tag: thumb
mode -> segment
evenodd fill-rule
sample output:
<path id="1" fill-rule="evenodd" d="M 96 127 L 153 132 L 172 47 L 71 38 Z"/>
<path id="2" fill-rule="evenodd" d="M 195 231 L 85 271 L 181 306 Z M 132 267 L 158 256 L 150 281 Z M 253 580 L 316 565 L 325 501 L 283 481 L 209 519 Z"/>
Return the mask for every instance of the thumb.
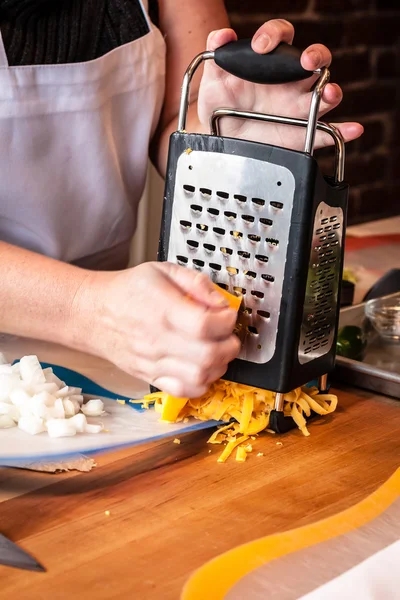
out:
<path id="1" fill-rule="evenodd" d="M 161 268 L 164 275 L 168 277 L 175 286 L 179 288 L 181 292 L 204 305 L 213 308 L 225 308 L 229 306 L 229 302 L 216 288 L 208 276 L 203 273 L 177 265 L 173 263 L 166 262 L 164 263 L 156 263 L 158 268 Z"/>
<path id="2" fill-rule="evenodd" d="M 237 41 L 237 35 L 231 28 L 224 28 L 226 29 L 217 30 L 210 33 L 207 40 L 207 50 L 214 51 L 221 46 L 233 41 Z M 204 72 L 209 79 L 221 80 L 230 75 L 215 64 L 214 60 L 206 60 L 204 67 Z"/>

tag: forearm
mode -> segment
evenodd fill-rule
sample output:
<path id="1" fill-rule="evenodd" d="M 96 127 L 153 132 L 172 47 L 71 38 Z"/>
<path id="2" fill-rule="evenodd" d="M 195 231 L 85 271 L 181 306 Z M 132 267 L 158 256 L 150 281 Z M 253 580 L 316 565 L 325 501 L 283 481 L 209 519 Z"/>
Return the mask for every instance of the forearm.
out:
<path id="1" fill-rule="evenodd" d="M 161 176 L 165 177 L 167 162 L 170 135 L 177 130 L 178 120 L 178 116 L 176 116 L 163 130 L 156 139 L 152 147 L 151 157 L 154 164 Z M 197 102 L 196 100 L 189 105 L 186 130 L 192 133 L 208 133 L 201 124 L 197 112 Z"/>
<path id="2" fill-rule="evenodd" d="M 79 319 L 86 320 L 83 311 L 79 314 L 77 299 L 81 294 L 83 286 L 92 273 L 5 243 L 0 242 L 0 332 L 60 343 L 67 346 L 84 348 L 81 340 L 86 339 Z"/>

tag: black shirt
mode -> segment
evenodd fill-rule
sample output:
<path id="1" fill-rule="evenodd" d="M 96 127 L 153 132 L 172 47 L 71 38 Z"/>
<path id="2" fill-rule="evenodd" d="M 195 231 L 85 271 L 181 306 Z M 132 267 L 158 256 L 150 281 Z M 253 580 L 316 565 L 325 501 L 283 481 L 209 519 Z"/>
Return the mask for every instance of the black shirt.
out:
<path id="1" fill-rule="evenodd" d="M 149 30 L 139 0 L 0 0 L 0 26 L 9 66 L 23 65 L 56 64 L 83 62 L 95 59 L 122 45 L 144 36 Z M 149 14 L 153 23 L 158 24 L 158 9 L 157 0 L 149 0 Z"/>

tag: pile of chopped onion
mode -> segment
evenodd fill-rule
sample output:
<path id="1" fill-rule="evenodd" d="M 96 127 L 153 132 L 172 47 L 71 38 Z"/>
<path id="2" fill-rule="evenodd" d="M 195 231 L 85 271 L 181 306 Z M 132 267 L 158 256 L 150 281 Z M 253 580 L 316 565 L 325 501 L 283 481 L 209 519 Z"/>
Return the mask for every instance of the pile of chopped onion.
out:
<path id="1" fill-rule="evenodd" d="M 21 430 L 31 435 L 35 435 L 45 432 L 53 438 L 74 436 L 78 433 L 100 433 L 103 429 L 103 425 L 87 423 L 87 417 L 96 417 L 104 414 L 104 403 L 99 399 L 94 399 L 84 402 L 81 388 L 68 386 L 54 374 L 52 368 L 42 369 L 37 356 L 25 356 L 17 363 L 13 365 L 7 362 L 4 356 L 0 352 L 0 430 L 18 426 Z"/>
<path id="2" fill-rule="evenodd" d="M 152 406 L 160 413 L 162 421 L 175 422 L 183 421 L 189 417 L 205 421 L 210 420 L 223 421 L 228 423 L 215 431 L 207 442 L 211 444 L 226 444 L 225 448 L 217 462 L 225 462 L 236 447 L 236 461 L 245 462 L 248 453 L 253 450 L 248 438 L 254 439 L 262 431 L 273 433 L 269 428 L 269 415 L 275 404 L 275 393 L 256 388 L 230 382 L 223 380 L 219 380 L 211 386 L 208 392 L 204 396 L 195 399 L 175 398 L 163 392 L 158 392 L 145 396 L 142 402 L 145 408 Z M 318 388 L 300 387 L 289 393 L 284 395 L 284 416 L 292 417 L 298 427 L 305 436 L 309 435 L 305 418 L 310 416 L 312 411 L 319 415 L 326 415 L 335 411 L 337 404 L 337 397 L 332 394 L 320 394 Z"/>

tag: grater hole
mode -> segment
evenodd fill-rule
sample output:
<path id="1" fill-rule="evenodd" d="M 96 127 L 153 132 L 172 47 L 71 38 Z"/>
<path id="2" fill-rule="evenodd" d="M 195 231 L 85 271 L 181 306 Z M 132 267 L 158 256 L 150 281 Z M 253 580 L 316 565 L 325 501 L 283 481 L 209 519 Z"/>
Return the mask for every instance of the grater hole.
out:
<path id="1" fill-rule="evenodd" d="M 230 235 L 236 239 L 239 239 L 243 237 L 243 233 L 242 233 L 238 231 L 232 231 L 231 230 Z"/>
<path id="2" fill-rule="evenodd" d="M 258 198 L 252 198 L 251 201 L 256 207 L 263 207 L 265 204 L 265 200 Z"/>
<path id="3" fill-rule="evenodd" d="M 325 218 L 321 219 L 321 224 L 324 225 L 328 223 L 329 221 L 329 219 L 328 218 Z"/>
<path id="4" fill-rule="evenodd" d="M 253 234 L 248 234 L 248 239 L 252 242 L 257 243 L 261 241 L 261 237 L 259 235 Z"/>
<path id="5" fill-rule="evenodd" d="M 187 264 L 188 262 L 188 258 L 184 256 L 180 255 L 177 255 L 176 258 L 178 264 L 182 266 L 188 265 Z"/>
<path id="6" fill-rule="evenodd" d="M 265 226 L 272 226 L 273 222 L 271 219 L 265 218 L 260 218 L 260 223 Z"/>
<path id="7" fill-rule="evenodd" d="M 256 277 L 256 272 L 253 271 L 249 271 L 245 270 L 243 272 L 246 277 L 246 278 L 251 279 L 255 279 Z"/>
<path id="8" fill-rule="evenodd" d="M 270 206 L 274 208 L 279 210 L 283 209 L 283 203 L 275 201 L 271 201 L 270 204 Z"/>
<path id="9" fill-rule="evenodd" d="M 274 238 L 266 238 L 266 240 L 265 240 L 268 245 L 272 247 L 278 247 L 279 245 L 279 240 L 278 240 Z"/>
<path id="10" fill-rule="evenodd" d="M 204 267 L 205 264 L 203 260 L 197 259 L 193 259 L 193 263 L 196 267 L 200 268 Z"/>
<path id="11" fill-rule="evenodd" d="M 206 251 L 210 253 L 214 252 L 216 249 L 216 247 L 215 246 L 211 244 L 205 243 L 203 245 Z"/>
<path id="12" fill-rule="evenodd" d="M 221 247 L 220 250 L 224 255 L 231 255 L 233 254 L 233 250 L 229 248 L 223 247 Z"/>
<path id="13" fill-rule="evenodd" d="M 326 232 L 328 232 L 332 230 L 332 225 L 329 225 L 325 227 L 324 230 Z"/>
<path id="14" fill-rule="evenodd" d="M 187 240 L 187 244 L 190 248 L 197 249 L 199 246 L 199 242 L 198 242 L 195 240 Z"/>
<path id="15" fill-rule="evenodd" d="M 195 191 L 195 187 L 191 185 L 186 184 L 182 186 L 184 190 L 187 194 L 193 195 Z"/>
<path id="16" fill-rule="evenodd" d="M 326 242 L 321 245 L 323 246 L 321 247 L 326 248 L 330 247 L 330 242 Z"/>
<path id="17" fill-rule="evenodd" d="M 337 224 L 333 225 L 333 229 L 336 230 L 340 228 L 340 223 L 335 223 Z"/>
<path id="18" fill-rule="evenodd" d="M 265 298 L 264 297 L 264 293 L 256 290 L 252 290 L 251 293 L 251 295 L 259 299 Z"/>
<path id="19" fill-rule="evenodd" d="M 327 236 L 323 235 L 321 235 L 320 238 L 320 242 L 325 242 L 323 241 L 327 240 Z"/>
<path id="20" fill-rule="evenodd" d="M 210 196 L 211 198 L 212 193 L 211 189 L 205 188 L 200 188 L 200 191 L 201 195 L 207 199 L 209 199 Z"/>
<path id="21" fill-rule="evenodd" d="M 327 237 L 329 238 L 327 239 L 335 239 L 336 235 L 334 232 L 330 232 L 332 233 L 329 233 Z"/>
<path id="22" fill-rule="evenodd" d="M 202 207 L 199 205 L 194 205 L 194 204 L 190 206 L 190 207 L 193 213 L 198 214 L 200 214 L 202 211 Z"/>
<path id="23" fill-rule="evenodd" d="M 241 250 L 236 253 L 238 254 L 240 258 L 245 259 L 249 259 L 251 255 L 250 253 L 246 251 L 241 251 Z"/>
<path id="24" fill-rule="evenodd" d="M 197 225 L 196 223 L 196 228 L 201 232 L 206 232 L 208 231 L 208 227 L 207 225 L 198 223 Z"/>
<path id="25" fill-rule="evenodd" d="M 234 288 L 233 286 L 233 290 L 236 294 L 245 295 L 246 293 L 246 289 L 239 286 L 235 286 Z"/>
<path id="26" fill-rule="evenodd" d="M 254 217 L 250 215 L 242 214 L 241 218 L 247 223 L 254 223 Z"/>
<path id="27" fill-rule="evenodd" d="M 337 220 L 337 216 L 334 216 L 330 217 L 330 222 L 336 222 Z"/>
<path id="28" fill-rule="evenodd" d="M 214 208 L 208 208 L 207 211 L 210 215 L 214 216 L 218 216 L 219 214 L 219 210 Z"/>
<path id="29" fill-rule="evenodd" d="M 259 335 L 258 329 L 256 327 L 252 326 L 248 326 L 247 328 L 247 332 L 252 335 L 257 336 Z"/>
<path id="30" fill-rule="evenodd" d="M 282 185 L 281 181 L 277 181 L 277 186 L 281 186 Z"/>
<path id="31" fill-rule="evenodd" d="M 337 260 L 336 257 L 334 258 L 329 259 L 329 263 L 332 264 L 334 264 L 336 261 Z"/>
<path id="32" fill-rule="evenodd" d="M 261 277 L 263 280 L 269 283 L 273 283 L 275 281 L 275 277 L 271 275 L 267 274 L 262 274 Z"/>
<path id="33" fill-rule="evenodd" d="M 256 254 L 255 257 L 258 261 L 263 263 L 267 263 L 269 259 L 268 258 L 267 256 L 259 254 Z"/>
<path id="34" fill-rule="evenodd" d="M 315 232 L 316 235 L 319 235 L 323 233 L 323 228 L 318 228 Z"/>
<path id="35" fill-rule="evenodd" d="M 243 204 L 244 203 L 247 201 L 247 197 L 243 195 L 237 194 L 235 195 L 234 196 L 234 200 L 235 198 L 238 202 Z"/>
<path id="36" fill-rule="evenodd" d="M 226 269 L 230 276 L 235 276 L 237 275 L 239 271 L 238 269 L 234 267 L 228 266 Z"/>
<path id="37" fill-rule="evenodd" d="M 222 191 L 217 191 L 216 194 L 218 197 L 225 200 L 229 198 L 229 193 Z"/>
<path id="38" fill-rule="evenodd" d="M 224 234 L 225 236 L 225 230 L 221 228 L 217 227 L 214 227 L 213 230 L 215 234 L 223 236 Z"/>
<path id="39" fill-rule="evenodd" d="M 309 347 L 304 350 L 304 354 L 309 354 L 311 351 L 311 347 Z"/>
<path id="40" fill-rule="evenodd" d="M 217 263 L 210 263 L 209 265 L 212 270 L 215 271 L 221 271 L 221 265 L 220 265 Z M 228 289 L 228 286 L 227 287 Z"/>
<path id="41" fill-rule="evenodd" d="M 223 283 L 221 283 L 217 282 L 217 284 L 220 288 L 225 290 L 227 291 L 229 290 L 229 286 L 227 284 Z"/>
<path id="42" fill-rule="evenodd" d="M 331 256 L 333 254 L 333 250 L 329 250 L 326 252 L 326 256 Z"/>
<path id="43" fill-rule="evenodd" d="M 270 313 L 268 311 L 258 310 L 257 313 L 259 316 L 265 319 L 269 319 L 270 317 Z"/>
<path id="44" fill-rule="evenodd" d="M 180 222 L 181 227 L 186 230 L 190 230 L 192 226 L 192 223 L 190 221 L 182 220 Z"/>
<path id="45" fill-rule="evenodd" d="M 227 211 L 224 212 L 225 217 L 229 220 L 233 220 L 236 219 L 237 215 L 235 212 Z"/>

